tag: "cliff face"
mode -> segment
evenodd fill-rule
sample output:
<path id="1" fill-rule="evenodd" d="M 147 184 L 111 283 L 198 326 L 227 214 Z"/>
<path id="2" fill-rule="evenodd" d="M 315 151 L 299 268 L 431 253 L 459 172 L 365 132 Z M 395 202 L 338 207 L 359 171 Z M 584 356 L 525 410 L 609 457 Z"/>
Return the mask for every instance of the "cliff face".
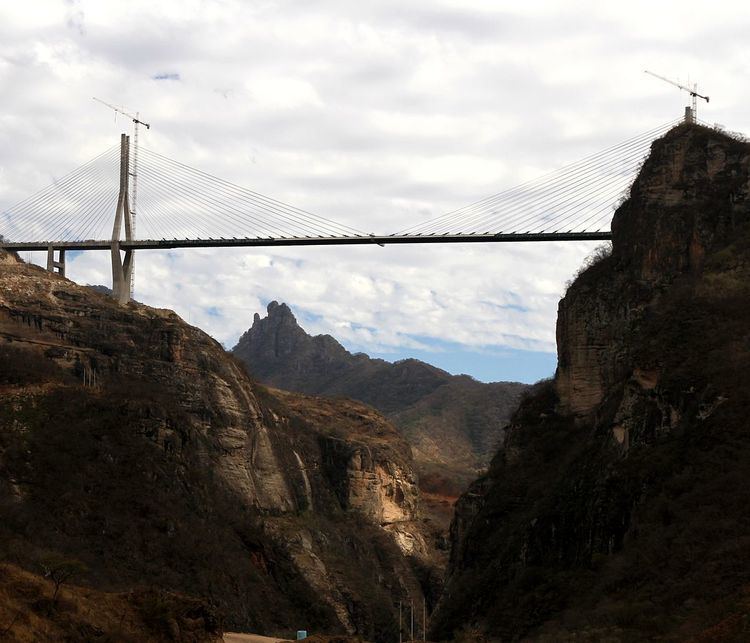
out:
<path id="1" fill-rule="evenodd" d="M 750 587 L 750 493 L 745 483 L 750 464 L 750 436 L 747 423 L 750 388 L 750 145 L 710 129 L 683 124 L 655 142 L 626 202 L 614 214 L 612 252 L 581 273 L 560 303 L 557 328 L 559 367 L 554 381 L 540 384 L 525 398 L 507 430 L 504 449 L 497 454 L 487 475 L 479 479 L 459 501 L 451 530 L 452 549 L 446 589 L 432 624 L 434 636 L 442 637 L 477 628 L 505 641 L 529 635 L 533 640 L 641 640 L 653 636 L 677 640 L 742 640 L 749 606 L 745 598 Z"/>
<path id="2" fill-rule="evenodd" d="M 252 374 L 270 385 L 311 394 L 352 398 L 373 406 L 388 416 L 411 445 L 424 485 L 436 491 L 446 488 L 448 492 L 463 488 L 479 469 L 486 466 L 502 438 L 502 428 L 516 407 L 525 385 L 509 382 L 485 384 L 466 376 L 455 376 L 418 360 L 410 359 L 392 363 L 349 352 L 329 335 L 311 336 L 301 329 L 288 305 L 270 302 L 267 317 L 262 318 L 256 313 L 252 327 L 241 337 L 233 353 L 246 364 Z"/>
<path id="3" fill-rule="evenodd" d="M 418 522 L 419 496 L 409 447 L 389 423 L 373 410 L 353 402 L 317 400 L 268 390 L 254 383 L 218 344 L 171 313 L 133 304 L 121 309 L 104 296 L 0 253 L 0 511 L 0 556 L 33 568 L 38 557 L 48 550 L 83 561 L 91 571 L 82 579 L 99 589 L 120 590 L 141 584 L 176 590 L 208 600 L 224 611 L 229 627 L 287 633 L 297 627 L 359 634 L 378 639 L 397 636 L 397 600 L 420 600 L 429 560 Z"/>
<path id="4" fill-rule="evenodd" d="M 582 418 L 589 418 L 612 387 L 636 369 L 638 378 L 645 381 L 656 376 L 633 365 L 632 350 L 640 319 L 654 300 L 675 277 L 682 274 L 701 276 L 707 256 L 730 244 L 744 223 L 748 198 L 746 146 L 740 142 L 681 126 L 655 145 L 631 191 L 630 196 L 613 217 L 613 256 L 575 284 L 559 305 L 557 335 L 559 363 L 556 384 L 562 408 Z"/>

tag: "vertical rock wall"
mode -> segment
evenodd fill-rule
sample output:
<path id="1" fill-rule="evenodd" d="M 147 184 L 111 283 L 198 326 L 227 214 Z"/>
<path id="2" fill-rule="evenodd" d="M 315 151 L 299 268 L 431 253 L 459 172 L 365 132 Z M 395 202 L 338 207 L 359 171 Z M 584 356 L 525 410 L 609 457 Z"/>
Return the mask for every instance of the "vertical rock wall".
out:
<path id="1" fill-rule="evenodd" d="M 655 143 L 627 199 L 614 214 L 612 252 L 581 272 L 560 303 L 557 327 L 558 369 L 554 382 L 539 384 L 523 402 L 507 430 L 504 448 L 496 456 L 487 475 L 475 482 L 459 501 L 451 529 L 452 551 L 445 591 L 431 625 L 434 638 L 479 634 L 502 640 L 742 640 L 749 611 L 740 599 L 750 586 L 749 493 L 745 484 L 750 466 L 750 434 L 747 429 L 750 388 L 750 144 L 698 125 L 680 125 Z"/>

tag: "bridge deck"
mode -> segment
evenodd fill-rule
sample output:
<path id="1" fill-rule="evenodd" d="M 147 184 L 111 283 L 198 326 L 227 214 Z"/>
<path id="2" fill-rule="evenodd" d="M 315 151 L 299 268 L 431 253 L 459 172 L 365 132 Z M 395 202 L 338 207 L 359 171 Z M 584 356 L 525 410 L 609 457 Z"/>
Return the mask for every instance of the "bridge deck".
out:
<path id="1" fill-rule="evenodd" d="M 572 232 L 489 234 L 398 235 L 387 235 L 314 237 L 264 238 L 244 238 L 148 240 L 119 241 L 121 250 L 147 250 L 151 249 L 261 247 L 359 245 L 376 245 L 454 243 L 540 242 L 545 241 L 599 241 L 612 240 L 611 232 Z M 0 242 L 0 248 L 18 251 L 45 251 L 52 247 L 57 250 L 109 250 L 112 246 L 112 242 L 107 240 L 79 241 Z"/>

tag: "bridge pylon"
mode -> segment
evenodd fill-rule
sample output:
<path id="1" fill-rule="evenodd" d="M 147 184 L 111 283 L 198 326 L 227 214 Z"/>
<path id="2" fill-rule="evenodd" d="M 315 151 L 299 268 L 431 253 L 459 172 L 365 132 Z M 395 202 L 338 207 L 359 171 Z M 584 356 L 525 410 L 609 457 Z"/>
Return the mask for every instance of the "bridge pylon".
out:
<path id="1" fill-rule="evenodd" d="M 56 250 L 53 245 L 49 245 L 47 251 L 47 270 L 65 277 L 65 249 L 58 249 L 58 257 L 56 260 L 55 255 Z"/>
<path id="2" fill-rule="evenodd" d="M 120 246 L 123 223 L 125 230 L 125 241 L 133 241 L 133 225 L 130 207 L 129 180 L 130 137 L 122 133 L 121 138 L 120 165 L 120 179 L 119 192 L 111 241 L 112 283 L 113 297 L 122 305 L 127 304 L 130 300 L 133 265 L 133 249 L 124 250 L 124 258 Z"/>

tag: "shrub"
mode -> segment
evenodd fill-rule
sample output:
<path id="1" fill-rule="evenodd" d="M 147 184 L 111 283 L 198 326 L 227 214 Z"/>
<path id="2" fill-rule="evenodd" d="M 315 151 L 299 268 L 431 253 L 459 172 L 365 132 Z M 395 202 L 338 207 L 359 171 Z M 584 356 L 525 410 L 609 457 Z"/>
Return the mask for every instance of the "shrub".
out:
<path id="1" fill-rule="evenodd" d="M 566 292 L 571 287 L 573 283 L 594 267 L 601 265 L 612 256 L 612 242 L 605 242 L 594 249 L 584 260 L 579 268 L 571 279 L 566 282 L 565 288 Z"/>
<path id="2" fill-rule="evenodd" d="M 58 554 L 50 554 L 39 561 L 45 577 L 51 580 L 54 584 L 54 590 L 52 598 L 53 605 L 57 604 L 59 592 L 62 586 L 70 581 L 76 576 L 86 572 L 87 568 L 83 563 L 75 559 L 64 557 Z"/>

